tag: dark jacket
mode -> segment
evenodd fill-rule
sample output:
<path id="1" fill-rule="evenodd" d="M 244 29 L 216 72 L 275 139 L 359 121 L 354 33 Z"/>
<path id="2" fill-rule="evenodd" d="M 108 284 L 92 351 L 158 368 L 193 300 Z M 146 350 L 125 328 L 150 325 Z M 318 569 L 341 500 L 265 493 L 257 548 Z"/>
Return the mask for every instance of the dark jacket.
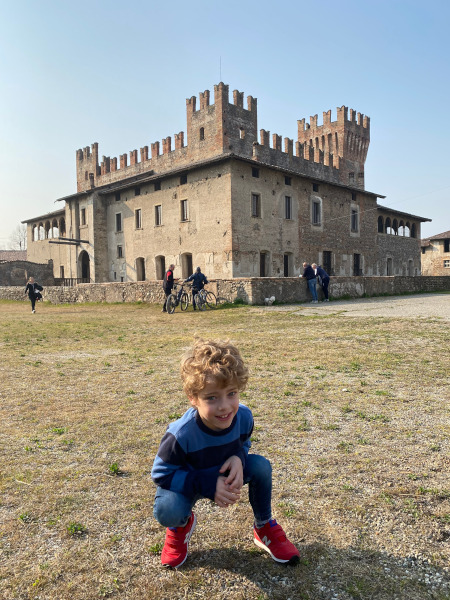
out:
<path id="1" fill-rule="evenodd" d="M 203 289 L 204 285 L 208 283 L 208 281 L 206 277 L 203 273 L 199 272 L 196 272 L 186 279 L 186 281 L 192 281 L 193 283 L 193 288 L 199 291 L 199 290 Z"/>
<path id="2" fill-rule="evenodd" d="M 313 269 L 309 264 L 304 270 L 302 277 L 304 277 L 308 280 L 315 279 L 316 277 L 316 276 Z"/>
<path id="3" fill-rule="evenodd" d="M 317 275 L 320 279 L 321 281 L 325 281 L 330 279 L 329 275 L 328 275 L 322 267 L 318 266 L 317 269 Z"/>
<path id="4" fill-rule="evenodd" d="M 170 269 L 165 273 L 163 283 L 163 288 L 165 292 L 171 292 L 173 288 L 174 282 L 173 271 Z"/>
<path id="5" fill-rule="evenodd" d="M 39 284 L 35 282 L 33 284 L 29 283 L 27 283 L 27 285 L 25 289 L 25 294 L 29 293 L 28 294 L 29 298 L 31 298 L 35 297 L 39 294 L 40 297 L 41 295 L 38 293 L 44 289 Z"/>

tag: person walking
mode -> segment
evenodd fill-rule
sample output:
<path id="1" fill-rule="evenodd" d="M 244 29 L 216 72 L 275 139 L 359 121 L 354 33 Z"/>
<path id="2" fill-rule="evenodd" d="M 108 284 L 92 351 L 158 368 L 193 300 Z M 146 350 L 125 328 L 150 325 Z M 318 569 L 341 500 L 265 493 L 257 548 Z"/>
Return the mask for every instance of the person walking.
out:
<path id="1" fill-rule="evenodd" d="M 193 281 L 192 285 L 193 307 L 196 311 L 196 294 L 202 289 L 203 289 L 205 284 L 208 284 L 208 281 L 205 275 L 201 271 L 200 267 L 198 266 L 193 274 L 184 281 L 185 282 Z"/>
<path id="2" fill-rule="evenodd" d="M 163 283 L 163 289 L 165 294 L 165 298 L 162 310 L 162 312 L 167 312 L 166 308 L 167 298 L 171 293 L 173 288 L 174 282 L 174 277 L 173 273 L 175 268 L 175 264 L 170 264 L 169 267 L 164 276 Z"/>
<path id="3" fill-rule="evenodd" d="M 34 277 L 30 276 L 25 289 L 25 294 L 29 293 L 28 294 L 31 304 L 31 312 L 34 313 L 36 312 L 35 307 L 36 300 L 42 299 L 42 295 L 40 293 L 44 288 L 34 281 Z"/>
<path id="4" fill-rule="evenodd" d="M 314 270 L 318 279 L 319 285 L 321 285 L 324 294 L 324 298 L 323 302 L 328 302 L 329 300 L 328 289 L 330 278 L 326 271 L 320 266 L 315 263 L 311 265 Z"/>
<path id="5" fill-rule="evenodd" d="M 311 303 L 318 303 L 318 299 L 316 285 L 316 275 L 312 267 L 308 263 L 304 262 L 303 267 L 304 270 L 301 276 L 302 277 L 306 278 L 309 290 L 311 294 L 313 299 L 312 299 Z"/>

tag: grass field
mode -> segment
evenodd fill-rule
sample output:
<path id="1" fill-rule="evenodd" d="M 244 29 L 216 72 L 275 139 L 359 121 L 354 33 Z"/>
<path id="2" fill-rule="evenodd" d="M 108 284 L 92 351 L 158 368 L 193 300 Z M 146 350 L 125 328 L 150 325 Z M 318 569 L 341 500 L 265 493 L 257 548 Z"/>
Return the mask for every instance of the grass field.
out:
<path id="1" fill-rule="evenodd" d="M 41 305 L 33 316 L 28 303 L 0 302 L 1 391 L 0 395 L 0 599 L 51 600 L 133 599 L 284 600 L 310 599 L 444 600 L 450 598 L 449 371 L 449 325 L 437 319 L 344 318 L 338 315 L 310 316 L 301 309 L 279 311 L 245 306 L 198 313 L 162 315 L 159 307 L 146 305 Z M 151 464 L 167 424 L 189 407 L 179 384 L 179 358 L 195 334 L 218 338 L 229 337 L 238 345 L 250 368 L 251 379 L 240 400 L 254 411 L 255 423 L 252 451 L 269 457 L 274 471 L 273 512 L 303 556 L 299 567 L 287 568 L 275 564 L 252 543 L 252 516 L 246 493 L 239 503 L 224 511 L 204 499 L 195 506 L 199 522 L 191 542 L 189 559 L 180 571 L 166 571 L 159 565 L 164 532 L 152 516 L 154 488 L 150 478 Z"/>

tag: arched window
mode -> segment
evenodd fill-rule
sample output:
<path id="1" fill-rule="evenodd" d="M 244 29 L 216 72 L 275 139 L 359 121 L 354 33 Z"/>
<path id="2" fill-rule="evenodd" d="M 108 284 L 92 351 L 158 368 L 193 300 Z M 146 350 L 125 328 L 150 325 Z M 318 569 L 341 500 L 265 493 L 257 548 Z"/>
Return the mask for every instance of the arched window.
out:
<path id="1" fill-rule="evenodd" d="M 45 238 L 47 239 L 51 237 L 51 231 L 50 233 L 51 228 L 50 221 L 46 221 L 45 224 Z"/>
<path id="2" fill-rule="evenodd" d="M 39 228 L 39 232 L 38 236 L 39 240 L 44 240 L 45 238 L 45 232 L 43 223 L 41 222 L 38 227 Z"/>
<path id="3" fill-rule="evenodd" d="M 38 241 L 39 237 L 38 225 L 34 225 L 33 228 L 33 233 L 32 237 L 33 241 Z"/>
<path id="4" fill-rule="evenodd" d="M 66 233 L 65 219 L 62 217 L 59 222 L 59 234 L 61 237 L 65 237 Z"/>
<path id="5" fill-rule="evenodd" d="M 397 219 L 394 219 L 393 222 L 392 227 L 394 235 L 398 235 L 398 223 Z"/>
<path id="6" fill-rule="evenodd" d="M 160 255 L 155 257 L 155 259 L 156 279 L 161 280 L 165 279 L 164 278 L 165 272 L 166 271 L 165 264 L 165 257 Z"/>
<path id="7" fill-rule="evenodd" d="M 202 141 L 206 138 L 205 137 L 204 127 L 201 127 L 199 131 L 199 137 L 200 141 Z"/>
<path id="8" fill-rule="evenodd" d="M 378 231 L 379 233 L 383 233 L 384 231 L 383 217 L 381 216 L 379 216 L 378 219 Z"/>
<path id="9" fill-rule="evenodd" d="M 137 281 L 145 281 L 146 277 L 145 272 L 145 259 L 142 257 L 138 257 L 136 260 L 136 271 Z"/>
<path id="10" fill-rule="evenodd" d="M 192 254 L 190 253 L 185 253 L 181 255 L 181 261 L 182 275 L 183 279 L 184 279 L 190 276 L 193 272 Z"/>
<path id="11" fill-rule="evenodd" d="M 52 238 L 58 238 L 59 236 L 59 234 L 58 223 L 56 219 L 53 219 L 52 224 Z"/>
<path id="12" fill-rule="evenodd" d="M 78 271 L 79 275 L 85 284 L 90 282 L 90 259 L 88 254 L 84 249 L 80 254 L 78 260 Z"/>
<path id="13" fill-rule="evenodd" d="M 416 225 L 417 224 L 413 223 L 411 229 L 411 236 L 412 238 L 416 238 Z"/>
<path id="14" fill-rule="evenodd" d="M 387 217 L 385 221 L 385 233 L 391 233 L 391 221 L 389 217 Z"/>

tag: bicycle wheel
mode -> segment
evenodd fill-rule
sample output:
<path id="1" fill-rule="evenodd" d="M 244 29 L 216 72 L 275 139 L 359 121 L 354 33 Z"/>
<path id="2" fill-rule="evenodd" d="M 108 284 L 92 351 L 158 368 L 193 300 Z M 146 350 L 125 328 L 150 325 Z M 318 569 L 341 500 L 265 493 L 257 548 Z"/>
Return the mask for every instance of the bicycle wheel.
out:
<path id="1" fill-rule="evenodd" d="M 196 293 L 194 297 L 195 301 L 195 307 L 199 309 L 198 310 L 202 311 L 205 310 L 206 306 L 206 305 L 203 300 L 202 296 L 200 293 Z"/>
<path id="2" fill-rule="evenodd" d="M 175 310 L 176 306 L 176 297 L 174 294 L 170 294 L 167 299 L 166 304 L 166 309 L 169 314 L 173 314 Z"/>
<path id="3" fill-rule="evenodd" d="M 187 293 L 183 292 L 179 301 L 182 312 L 183 311 L 187 310 L 187 309 L 189 305 L 189 297 Z"/>
<path id="4" fill-rule="evenodd" d="M 215 307 L 217 303 L 217 301 L 216 297 L 214 293 L 210 291 L 207 291 L 205 297 L 205 301 L 208 307 L 211 308 Z"/>

